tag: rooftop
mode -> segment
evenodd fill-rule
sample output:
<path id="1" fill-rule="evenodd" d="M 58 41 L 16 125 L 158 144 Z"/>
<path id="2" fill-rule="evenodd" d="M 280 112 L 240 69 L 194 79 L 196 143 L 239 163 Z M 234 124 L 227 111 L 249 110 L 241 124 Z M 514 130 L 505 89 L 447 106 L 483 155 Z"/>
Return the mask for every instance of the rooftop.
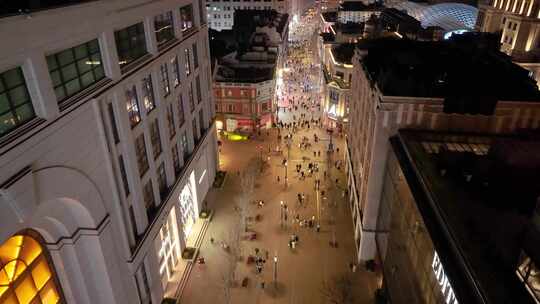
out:
<path id="1" fill-rule="evenodd" d="M 326 33 L 322 32 L 324 33 L 320 33 L 320 35 L 322 38 L 324 43 L 330 43 L 335 41 L 335 35 L 331 32 Z"/>
<path id="2" fill-rule="evenodd" d="M 358 1 L 346 1 L 341 4 L 341 11 L 365 11 L 380 10 L 385 7 L 384 6 L 381 2 L 377 2 L 371 3 L 367 5 L 362 2 Z"/>
<path id="3" fill-rule="evenodd" d="M 540 192 L 536 186 L 540 180 L 540 142 L 524 137 L 504 137 L 500 136 L 442 133 L 427 131 L 401 130 L 391 141 L 426 227 L 441 259 L 460 303 L 508 303 L 533 304 L 534 300 L 516 274 L 519 255 L 527 240 L 524 233 L 531 220 L 532 209 Z M 537 262 L 540 256 L 531 256 Z"/>
<path id="4" fill-rule="evenodd" d="M 215 78 L 215 82 L 224 82 L 247 83 L 256 83 L 265 81 L 273 79 L 275 67 L 239 67 L 219 66 Z"/>
<path id="5" fill-rule="evenodd" d="M 344 34 L 362 34 L 364 30 L 365 25 L 363 22 L 359 23 L 352 22 L 349 22 L 345 23 L 337 23 L 333 25 L 333 26 L 336 31 L 336 32 L 340 32 Z"/>
<path id="6" fill-rule="evenodd" d="M 395 96 L 424 97 L 436 97 L 445 98 L 445 103 L 452 101 L 455 106 L 474 105 L 479 108 L 491 103 L 491 111 L 498 100 L 511 101 L 540 101 L 540 93 L 534 80 L 528 75 L 528 71 L 513 63 L 509 57 L 499 51 L 487 46 L 467 40 L 465 35 L 455 35 L 449 40 L 433 42 L 415 41 L 400 39 L 380 39 L 368 41 L 362 39 L 358 44 L 358 48 L 367 52 L 361 63 L 371 79 L 378 87 L 384 95 Z"/>
<path id="7" fill-rule="evenodd" d="M 349 43 L 342 43 L 344 44 L 340 44 L 333 46 L 332 47 L 332 54 L 337 63 L 344 64 L 352 64 L 352 58 L 354 54 L 355 44 Z"/>

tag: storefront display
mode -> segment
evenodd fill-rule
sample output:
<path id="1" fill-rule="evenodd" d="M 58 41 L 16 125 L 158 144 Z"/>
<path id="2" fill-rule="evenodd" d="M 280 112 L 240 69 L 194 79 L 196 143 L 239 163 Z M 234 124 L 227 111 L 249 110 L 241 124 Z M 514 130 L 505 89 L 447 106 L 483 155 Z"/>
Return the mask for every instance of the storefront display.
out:
<path id="1" fill-rule="evenodd" d="M 183 227 L 184 238 L 187 239 L 195 222 L 198 212 L 196 195 L 195 188 L 195 177 L 194 172 L 191 172 L 190 177 L 188 181 L 184 186 L 182 190 L 179 198 L 181 215 Z"/>
<path id="2" fill-rule="evenodd" d="M 158 254 L 160 266 L 160 273 L 162 280 L 163 287 L 172 279 L 172 276 L 178 262 L 180 255 L 180 248 L 178 236 L 178 228 L 176 222 L 176 210 L 174 205 L 160 231 L 160 246 Z"/>

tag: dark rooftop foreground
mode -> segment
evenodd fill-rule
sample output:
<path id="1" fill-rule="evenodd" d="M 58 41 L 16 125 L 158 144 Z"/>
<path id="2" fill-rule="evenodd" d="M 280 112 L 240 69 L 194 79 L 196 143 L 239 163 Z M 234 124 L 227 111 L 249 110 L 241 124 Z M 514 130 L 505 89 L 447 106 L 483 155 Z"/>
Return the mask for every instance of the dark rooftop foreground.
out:
<path id="1" fill-rule="evenodd" d="M 362 2 L 358 1 L 346 1 L 341 4 L 341 10 L 344 11 L 363 11 L 378 10 L 382 10 L 384 7 L 382 3 L 383 2 L 379 2 L 371 3 L 367 5 Z"/>
<path id="2" fill-rule="evenodd" d="M 255 83 L 269 80 L 273 79 L 275 68 L 273 67 L 235 67 L 219 66 L 216 74 L 215 81 L 218 82 L 224 82 L 247 83 Z"/>
<path id="3" fill-rule="evenodd" d="M 442 97 L 451 103 L 454 107 L 475 104 L 480 106 L 472 112 L 488 114 L 494 108 L 480 104 L 495 104 L 497 100 L 512 101 L 540 101 L 540 94 L 534 80 L 528 76 L 528 71 L 512 62 L 511 58 L 487 45 L 478 42 L 464 34 L 455 36 L 450 40 L 435 42 L 414 41 L 402 39 L 380 39 L 368 41 L 364 40 L 358 44 L 358 48 L 369 51 L 362 61 L 362 64 L 384 95 L 395 96 L 428 97 Z"/>
<path id="4" fill-rule="evenodd" d="M 352 62 L 352 58 L 354 54 L 355 44 L 349 43 L 343 43 L 345 44 L 340 44 L 332 46 L 332 53 L 334 57 L 334 58 L 338 63 L 345 64 L 351 64 Z"/>
<path id="5" fill-rule="evenodd" d="M 526 233 L 540 189 L 536 186 L 540 180 L 540 142 L 527 136 L 511 137 L 438 133 L 426 131 L 400 130 L 398 136 L 391 140 L 418 207 L 451 281 L 460 303 L 516 303 L 525 304 L 535 302 L 515 273 L 520 252 L 533 238 L 527 238 Z M 537 262 L 540 256 L 530 256 Z"/>
<path id="6" fill-rule="evenodd" d="M 74 5 L 83 3 L 88 2 L 97 1 L 95 0 L 2 0 L 0 3 L 0 17 L 19 14 L 24 13 L 29 13 L 42 10 L 57 8 L 70 5 Z"/>

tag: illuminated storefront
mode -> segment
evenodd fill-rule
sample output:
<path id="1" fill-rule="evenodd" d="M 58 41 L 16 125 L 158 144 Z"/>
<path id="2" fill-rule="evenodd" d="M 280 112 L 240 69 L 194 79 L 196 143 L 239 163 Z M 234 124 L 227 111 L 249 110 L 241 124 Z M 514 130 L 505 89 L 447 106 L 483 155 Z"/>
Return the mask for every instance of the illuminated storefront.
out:
<path id="1" fill-rule="evenodd" d="M 160 267 L 159 271 L 161 276 L 163 287 L 165 288 L 167 284 L 171 280 L 179 259 L 181 255 L 178 232 L 178 228 L 176 222 L 176 211 L 174 205 L 161 229 L 159 234 L 160 240 L 160 247 L 158 253 Z"/>
<path id="2" fill-rule="evenodd" d="M 4 242 L 0 247 L 0 303 L 3 304 L 48 304 L 63 303 L 55 275 L 52 265 L 49 261 L 48 254 L 38 241 L 38 236 L 31 236 L 29 235 L 15 235 Z"/>
<path id="3" fill-rule="evenodd" d="M 183 187 L 179 198 L 180 206 L 180 211 L 182 222 L 183 227 L 184 239 L 188 238 L 192 229 L 198 214 L 197 198 L 195 180 L 195 176 L 194 172 L 191 172 L 188 182 Z"/>

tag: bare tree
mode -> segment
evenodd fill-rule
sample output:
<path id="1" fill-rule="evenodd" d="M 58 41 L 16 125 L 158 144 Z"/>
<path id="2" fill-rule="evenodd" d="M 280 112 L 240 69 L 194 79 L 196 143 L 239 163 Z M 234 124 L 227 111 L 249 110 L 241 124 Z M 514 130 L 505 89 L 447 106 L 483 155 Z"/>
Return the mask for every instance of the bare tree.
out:
<path id="1" fill-rule="evenodd" d="M 343 274 L 335 277 L 330 280 L 323 280 L 322 284 L 321 293 L 328 303 L 335 304 L 349 304 L 355 302 L 355 298 L 353 284 L 353 277 L 349 274 Z"/>
<path id="2" fill-rule="evenodd" d="M 241 193 L 236 198 L 236 211 L 235 218 L 231 223 L 230 228 L 223 237 L 223 241 L 226 246 L 225 255 L 225 267 L 220 277 L 220 283 L 224 298 L 224 303 L 228 304 L 232 303 L 232 296 L 231 289 L 236 285 L 237 277 L 237 269 L 238 263 L 241 259 L 242 255 L 241 241 L 242 235 L 247 229 L 247 220 L 249 216 L 249 205 L 253 198 L 256 179 L 258 177 L 261 164 L 259 158 L 252 158 L 249 162 L 245 170 L 241 173 L 240 182 Z"/>
<path id="3" fill-rule="evenodd" d="M 238 221 L 234 220 L 226 235 L 222 236 L 223 242 L 223 247 L 225 255 L 225 267 L 220 277 L 220 283 L 224 298 L 226 304 L 232 303 L 231 290 L 236 284 L 236 274 L 238 263 L 241 257 L 240 241 L 241 237 L 241 226 Z"/>
<path id="4" fill-rule="evenodd" d="M 263 165 L 261 160 L 258 158 L 252 158 L 242 173 L 240 177 L 240 184 L 241 192 L 236 199 L 237 203 L 237 209 L 244 231 L 248 232 L 249 205 L 253 198 L 257 178 L 259 175 L 260 169 Z"/>

